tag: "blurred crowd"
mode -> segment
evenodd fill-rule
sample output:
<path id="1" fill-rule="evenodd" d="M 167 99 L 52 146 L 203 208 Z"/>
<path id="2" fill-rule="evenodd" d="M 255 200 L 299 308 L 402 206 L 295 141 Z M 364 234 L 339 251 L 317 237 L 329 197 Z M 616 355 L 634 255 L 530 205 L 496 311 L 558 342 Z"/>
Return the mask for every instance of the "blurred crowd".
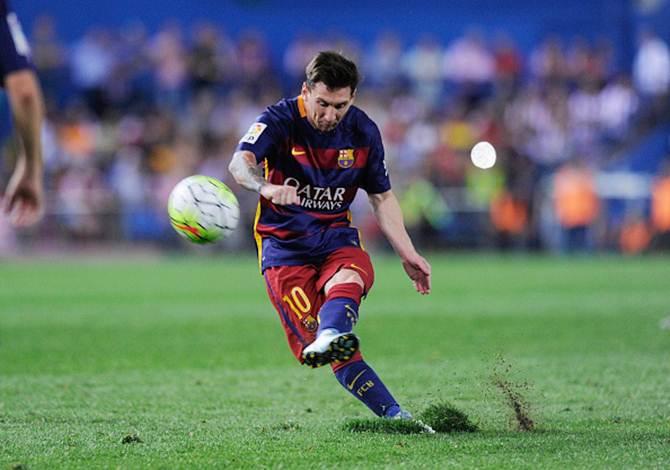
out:
<path id="1" fill-rule="evenodd" d="M 204 22 L 186 30 L 174 21 L 151 35 L 139 22 L 118 29 L 92 28 L 74 43 L 64 44 L 51 18 L 42 16 L 32 27 L 33 59 L 44 89 L 48 110 L 44 136 L 48 215 L 34 236 L 81 242 L 126 240 L 180 246 L 166 219 L 165 205 L 169 191 L 182 177 L 198 173 L 217 177 L 228 183 L 240 199 L 245 224 L 229 244 L 239 247 L 252 247 L 250 227 L 257 197 L 232 183 L 226 168 L 237 142 L 264 107 L 286 96 L 297 96 L 307 62 L 319 49 L 341 50 L 358 62 L 365 77 L 355 102 L 379 124 L 384 140 L 392 182 L 402 204 L 409 229 L 424 247 L 578 250 L 620 250 L 633 253 L 668 245 L 670 225 L 670 168 L 661 166 L 634 181 L 643 188 L 616 218 L 608 212 L 607 194 L 622 198 L 601 173 L 625 158 L 626 152 L 669 120 L 670 56 L 666 42 L 650 31 L 641 32 L 633 63 L 620 66 L 616 46 L 605 40 L 594 42 L 548 36 L 524 54 L 510 37 L 500 33 L 488 38 L 476 28 L 447 43 L 428 35 L 410 44 L 394 33 L 381 33 L 371 45 L 362 45 L 348 37 L 297 35 L 279 58 L 261 32 L 251 30 L 233 38 L 220 26 Z M 470 148 L 483 139 L 497 148 L 498 162 L 491 170 L 476 169 L 469 160 Z M 369 244 L 382 243 L 363 197 L 353 205 L 354 219 Z"/>

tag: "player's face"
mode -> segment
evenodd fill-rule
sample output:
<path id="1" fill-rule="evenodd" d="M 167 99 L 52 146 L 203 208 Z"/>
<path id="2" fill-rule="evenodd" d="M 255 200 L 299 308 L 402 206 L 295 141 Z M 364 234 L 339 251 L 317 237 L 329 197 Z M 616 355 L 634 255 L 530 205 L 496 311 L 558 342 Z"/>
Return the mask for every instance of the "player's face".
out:
<path id="1" fill-rule="evenodd" d="M 323 132 L 327 132 L 333 130 L 338 124 L 344 116 L 352 103 L 354 97 L 350 87 L 335 89 L 329 89 L 323 82 L 318 82 L 310 88 L 304 83 L 302 87 L 302 95 L 305 105 L 308 120 L 315 128 Z"/>

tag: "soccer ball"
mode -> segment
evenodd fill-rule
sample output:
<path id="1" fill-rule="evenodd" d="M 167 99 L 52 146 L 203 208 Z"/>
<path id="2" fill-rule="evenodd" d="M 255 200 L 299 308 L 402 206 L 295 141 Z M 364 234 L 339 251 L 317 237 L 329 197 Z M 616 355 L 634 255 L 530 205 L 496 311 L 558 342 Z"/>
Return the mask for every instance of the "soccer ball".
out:
<path id="1" fill-rule="evenodd" d="M 199 244 L 212 243 L 231 234 L 235 229 L 239 220 L 239 204 L 233 192 L 223 183 L 215 178 L 199 175 L 194 175 L 181 180 L 171 191 L 168 202 L 168 213 L 171 224 L 178 234 L 190 241 Z"/>

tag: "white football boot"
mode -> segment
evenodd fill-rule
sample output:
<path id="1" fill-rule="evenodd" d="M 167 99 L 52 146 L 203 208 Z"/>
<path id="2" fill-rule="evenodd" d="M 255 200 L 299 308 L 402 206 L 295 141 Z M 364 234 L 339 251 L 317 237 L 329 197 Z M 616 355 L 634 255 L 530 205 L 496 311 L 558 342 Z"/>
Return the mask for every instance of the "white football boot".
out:
<path id="1" fill-rule="evenodd" d="M 305 347 L 302 353 L 302 357 L 305 364 L 313 368 L 321 367 L 332 362 L 344 362 L 350 359 L 358 349 L 359 345 L 359 341 L 356 335 L 352 332 L 341 333 L 335 329 L 324 329 L 317 337 L 314 342 Z"/>
<path id="2" fill-rule="evenodd" d="M 398 420 L 412 420 L 414 419 L 412 414 L 408 411 L 404 409 L 400 408 L 398 412 L 390 416 L 389 415 L 385 416 L 387 419 Z"/>
<path id="3" fill-rule="evenodd" d="M 434 434 L 437 432 L 433 428 L 419 420 L 414 418 L 410 412 L 402 408 L 398 412 L 393 415 L 389 416 L 385 416 L 386 419 L 412 421 L 418 424 L 422 429 L 424 433 Z"/>

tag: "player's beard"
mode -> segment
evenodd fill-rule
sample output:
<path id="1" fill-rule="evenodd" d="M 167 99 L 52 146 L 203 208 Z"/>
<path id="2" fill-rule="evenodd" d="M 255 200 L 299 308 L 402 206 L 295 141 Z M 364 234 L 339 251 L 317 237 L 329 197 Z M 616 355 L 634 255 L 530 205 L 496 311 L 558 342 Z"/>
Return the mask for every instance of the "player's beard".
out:
<path id="1" fill-rule="evenodd" d="M 337 121 L 329 123 L 321 121 L 322 122 L 318 122 L 318 127 L 320 131 L 324 132 L 328 132 L 334 130 L 337 126 L 339 122 L 340 121 Z"/>

